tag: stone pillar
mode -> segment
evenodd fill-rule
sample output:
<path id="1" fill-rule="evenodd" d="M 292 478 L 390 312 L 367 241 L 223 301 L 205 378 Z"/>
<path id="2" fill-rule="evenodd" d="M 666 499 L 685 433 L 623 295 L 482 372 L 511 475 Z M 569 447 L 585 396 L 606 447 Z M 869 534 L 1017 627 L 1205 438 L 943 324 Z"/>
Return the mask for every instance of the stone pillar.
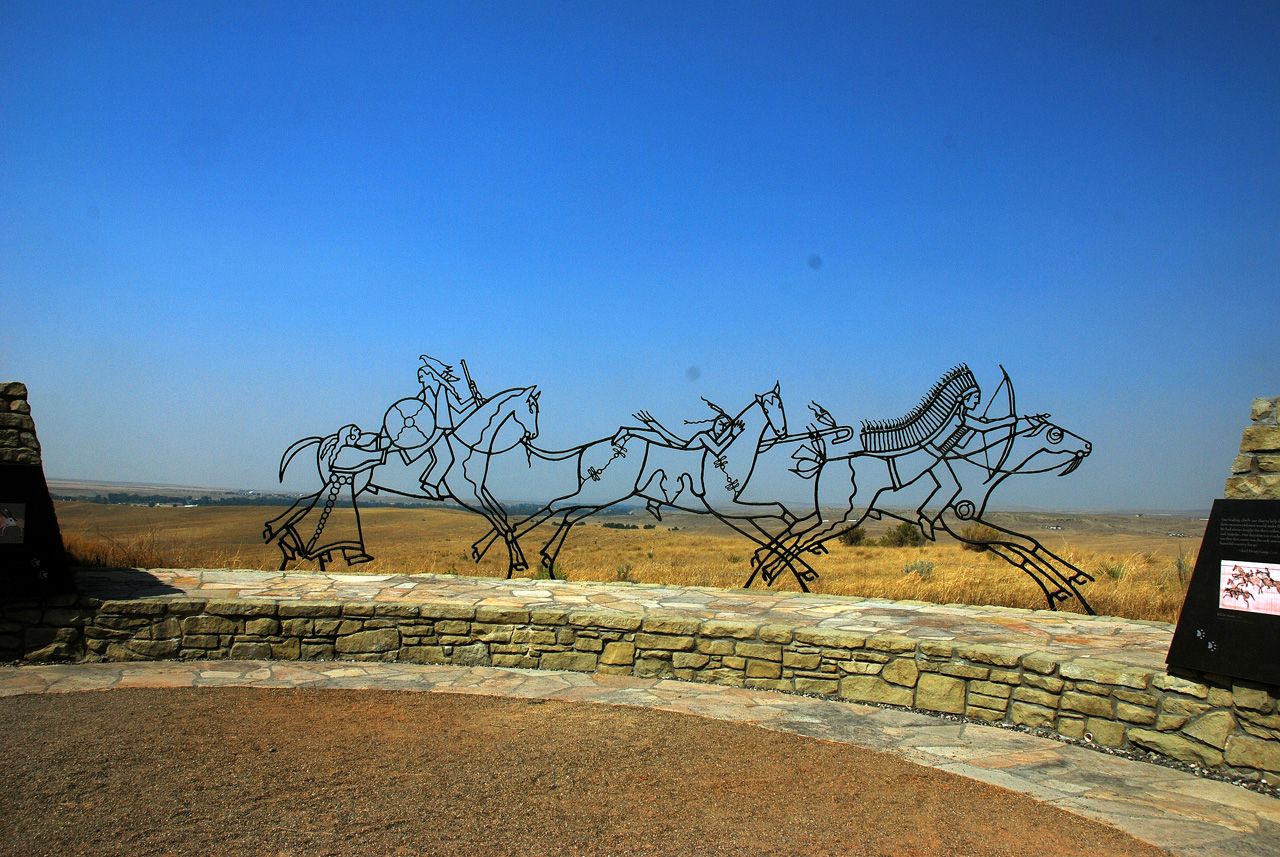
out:
<path id="1" fill-rule="evenodd" d="M 41 465 L 40 446 L 35 434 L 35 427 L 27 400 L 28 392 L 25 384 L 14 382 L 0 383 L 0 463 L 30 465 Z"/>
<path id="2" fill-rule="evenodd" d="M 55 511 L 43 471 L 40 447 L 24 383 L 0 382 L 0 603 L 12 604 L 31 599 L 42 601 L 52 596 L 74 593 L 74 584 L 64 551 Z"/>
<path id="3" fill-rule="evenodd" d="M 1227 479 L 1225 490 L 1225 499 L 1280 499 L 1280 423 L 1277 418 L 1277 407 L 1280 397 L 1256 398 L 1251 407 L 1252 425 L 1244 430 L 1240 450 L 1233 463 L 1232 476 Z"/>

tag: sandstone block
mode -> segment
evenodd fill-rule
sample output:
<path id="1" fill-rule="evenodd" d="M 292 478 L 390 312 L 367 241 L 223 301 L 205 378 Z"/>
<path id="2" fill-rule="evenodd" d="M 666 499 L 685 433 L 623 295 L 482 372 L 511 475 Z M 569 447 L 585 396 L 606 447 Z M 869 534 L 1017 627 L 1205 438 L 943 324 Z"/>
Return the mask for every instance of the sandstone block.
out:
<path id="1" fill-rule="evenodd" d="M 1263 397 L 1254 399 L 1251 404 L 1250 416 L 1252 422 L 1268 425 L 1276 425 L 1277 419 L 1277 403 L 1280 399 L 1276 397 Z"/>
<path id="2" fill-rule="evenodd" d="M 1128 737 L 1131 743 L 1143 748 L 1184 762 L 1197 763 L 1212 767 L 1222 763 L 1224 757 L 1222 752 L 1176 734 L 1148 730 L 1134 727 L 1128 731 Z"/>
<path id="3" fill-rule="evenodd" d="M 518 628 L 511 634 L 511 643 L 516 644 L 553 645 L 558 641 L 554 630 L 540 630 L 532 628 Z M 596 645 L 593 651 L 599 651 L 603 646 L 602 642 L 598 638 L 590 640 L 582 640 L 578 642 Z M 584 650 L 590 649 L 588 645 L 578 647 Z"/>
<path id="4" fill-rule="evenodd" d="M 357 619 L 368 619 L 373 618 L 376 609 L 375 604 L 368 602 L 364 603 L 346 602 L 342 606 L 342 616 Z"/>
<path id="5" fill-rule="evenodd" d="M 296 660 L 300 658 L 301 648 L 301 638 L 294 637 L 278 643 L 273 643 L 270 645 L 271 653 L 271 658 L 279 660 Z"/>
<path id="6" fill-rule="evenodd" d="M 1122 724 L 1109 720 L 1091 717 L 1086 719 L 1086 731 L 1092 734 L 1094 743 L 1108 747 L 1119 747 L 1123 745 L 1125 740 L 1125 728 Z"/>
<path id="7" fill-rule="evenodd" d="M 553 670 L 565 670 L 585 672 L 593 672 L 597 665 L 597 657 L 594 653 L 584 652 L 549 652 L 542 655 L 539 663 L 540 669 Z"/>
<path id="8" fill-rule="evenodd" d="M 1012 689 L 1009 685 L 986 681 L 976 680 L 969 683 L 969 689 L 971 693 L 980 693 L 985 695 L 998 697 L 1003 699 L 1007 699 L 1011 696 Z"/>
<path id="9" fill-rule="evenodd" d="M 858 649 L 863 648 L 866 642 L 866 635 L 845 631 L 808 628 L 797 628 L 794 632 L 794 638 L 796 642 L 819 646 L 834 649 Z"/>
<path id="10" fill-rule="evenodd" d="M 1019 725 L 1029 727 L 1052 727 L 1056 712 L 1051 709 L 1028 703 L 1014 701 L 1010 708 L 1009 715 L 1010 722 Z"/>
<path id="11" fill-rule="evenodd" d="M 339 628 L 344 624 L 344 620 L 332 618 L 318 618 L 313 620 L 314 633 L 318 636 L 334 636 L 339 632 Z"/>
<path id="12" fill-rule="evenodd" d="M 1020 687 L 1014 689 L 1014 699 L 1023 702 L 1029 702 L 1033 705 L 1041 705 L 1049 709 L 1056 709 L 1059 698 L 1056 693 L 1051 693 L 1035 687 Z"/>
<path id="13" fill-rule="evenodd" d="M 989 667 L 980 667 L 967 664 L 950 662 L 939 664 L 938 669 L 942 675 L 968 679 L 988 679 L 991 671 Z"/>
<path id="14" fill-rule="evenodd" d="M 698 633 L 701 625 L 700 621 L 696 619 L 668 617 L 653 617 L 642 620 L 641 630 L 653 634 L 686 635 L 693 635 Z"/>
<path id="15" fill-rule="evenodd" d="M 1116 702 L 1116 717 L 1120 720 L 1141 725 L 1150 725 L 1155 724 L 1157 717 L 1156 709 L 1123 702 Z"/>
<path id="16" fill-rule="evenodd" d="M 673 675 L 673 667 L 669 660 L 654 658 L 639 658 L 634 665 L 634 675 L 643 678 L 666 678 Z"/>
<path id="17" fill-rule="evenodd" d="M 1236 721 L 1231 713 L 1219 710 L 1207 713 L 1183 728 L 1182 733 L 1195 738 L 1218 749 L 1225 749 L 1228 737 L 1235 731 Z"/>
<path id="18" fill-rule="evenodd" d="M 363 631 L 338 637 L 335 643 L 335 650 L 341 654 L 374 653 L 382 653 L 392 651 L 399 648 L 400 642 L 399 633 L 394 629 L 377 629 L 379 630 Z"/>
<path id="19" fill-rule="evenodd" d="M 1166 697 L 1161 708 L 1161 714 L 1190 717 L 1198 716 L 1211 709 L 1208 704 L 1176 697 Z"/>
<path id="20" fill-rule="evenodd" d="M 1002 667 L 1016 667 L 1023 656 L 1033 654 L 1032 651 L 1002 646 L 977 644 L 956 646 L 956 655 L 960 658 L 979 663 Z"/>
<path id="21" fill-rule="evenodd" d="M 993 711 L 1004 712 L 1007 708 L 1009 704 L 1009 700 L 1004 697 L 991 696 L 970 691 L 967 697 L 967 707 L 972 708 L 976 707 Z"/>
<path id="22" fill-rule="evenodd" d="M 1064 710 L 1075 711 L 1085 714 L 1110 719 L 1113 715 L 1113 704 L 1111 699 L 1077 692 L 1070 691 L 1063 694 L 1060 701 L 1060 708 Z"/>
<path id="23" fill-rule="evenodd" d="M 181 643 L 175 639 L 169 640 L 133 640 L 127 643 L 129 649 L 147 659 L 164 659 L 177 656 Z"/>
<path id="24" fill-rule="evenodd" d="M 705 654 L 712 655 L 726 655 L 733 653 L 735 642 L 731 639 L 708 639 L 704 636 L 698 640 L 697 650 Z"/>
<path id="25" fill-rule="evenodd" d="M 920 676 L 915 693 L 915 707 L 925 710 L 961 714 L 965 708 L 965 682 L 959 679 L 939 674 L 925 673 Z"/>
<path id="26" fill-rule="evenodd" d="M 309 661 L 320 660 L 331 660 L 335 658 L 335 646 L 329 643 L 311 643 L 303 642 L 301 649 L 301 659 Z"/>
<path id="27" fill-rule="evenodd" d="M 145 616 L 161 615 L 167 612 L 167 605 L 164 601 L 156 600 L 116 600 L 112 601 L 104 601 L 97 612 L 102 615 Z"/>
<path id="28" fill-rule="evenodd" d="M 450 662 L 449 656 L 444 653 L 443 646 L 406 646 L 399 651 L 397 657 L 399 661 L 403 662 L 423 664 L 446 664 Z"/>
<path id="29" fill-rule="evenodd" d="M 481 606 L 476 608 L 475 615 L 475 622 L 497 625 L 520 625 L 529 623 L 531 613 L 527 610 Z"/>
<path id="30" fill-rule="evenodd" d="M 1254 457 L 1254 462 L 1261 473 L 1280 473 L 1280 454 L 1259 454 Z"/>
<path id="31" fill-rule="evenodd" d="M 569 624 L 575 627 L 584 628 L 589 627 L 628 631 L 635 631 L 640 628 L 643 620 L 642 615 L 618 612 L 577 612 L 569 615 Z"/>
<path id="32" fill-rule="evenodd" d="M 284 635 L 303 637 L 308 636 L 312 633 L 312 620 L 304 618 L 295 618 L 291 619 L 286 619 L 281 622 L 282 632 Z"/>
<path id="33" fill-rule="evenodd" d="M 781 677 L 781 665 L 777 662 L 748 659 L 746 663 L 745 674 L 747 678 L 755 678 L 776 679 Z"/>
<path id="34" fill-rule="evenodd" d="M 183 649 L 213 649 L 219 647 L 219 636 L 215 634 L 213 635 L 184 635 L 181 642 Z"/>
<path id="35" fill-rule="evenodd" d="M 253 635 L 268 636 L 278 634 L 281 628 L 280 623 L 276 620 L 272 618 L 255 618 L 246 620 L 245 633 Z"/>
<path id="36" fill-rule="evenodd" d="M 672 664 L 674 669 L 701 669 L 707 665 L 710 661 L 710 657 L 706 655 L 692 652 L 674 652 L 672 656 Z"/>
<path id="37" fill-rule="evenodd" d="M 1232 464 L 1231 473 L 1237 475 L 1250 473 L 1258 463 L 1257 456 L 1253 454 L 1242 453 L 1235 456 Z"/>
<path id="38" fill-rule="evenodd" d="M 1063 716 L 1059 716 L 1055 729 L 1061 735 L 1065 737 L 1079 739 L 1083 738 L 1086 730 L 1084 720 Z"/>
<path id="39" fill-rule="evenodd" d="M 898 654 L 915 651 L 917 643 L 913 638 L 894 634 L 878 634 L 868 638 L 865 644 L 867 649 L 894 654 Z"/>
<path id="40" fill-rule="evenodd" d="M 781 662 L 782 657 L 782 647 L 776 644 L 760 643 L 742 641 L 737 643 L 735 647 L 735 654 L 742 657 Z"/>
<path id="41" fill-rule="evenodd" d="M 975 720 L 991 723 L 1001 722 L 1005 716 L 1003 709 L 990 709 L 968 705 L 965 710 L 965 716 Z"/>
<path id="42" fill-rule="evenodd" d="M 1232 476 L 1227 479 L 1224 495 L 1226 499 L 1280 499 L 1280 474 L 1265 473 L 1254 476 Z"/>
<path id="43" fill-rule="evenodd" d="M 274 617 L 277 612 L 277 602 L 265 599 L 215 599 L 207 602 L 205 610 L 209 614 L 221 616 L 248 617 Z"/>
<path id="44" fill-rule="evenodd" d="M 907 658 L 899 658 L 891 661 L 882 668 L 880 675 L 883 679 L 893 684 L 909 687 L 915 687 L 920 673 L 913 659 Z"/>
<path id="45" fill-rule="evenodd" d="M 738 639 L 751 639 L 755 637 L 759 626 L 755 623 L 721 620 L 707 620 L 701 624 L 700 632 L 703 637 L 728 637 Z"/>
<path id="46" fill-rule="evenodd" d="M 741 657 L 733 656 L 724 656 L 721 660 L 723 666 L 736 671 L 741 671 L 745 669 L 746 659 Z"/>
<path id="47" fill-rule="evenodd" d="M 911 689 L 891 684 L 876 676 L 866 676 L 852 675 L 840 680 L 839 694 L 841 698 L 864 702 L 889 704 L 907 707 L 912 706 L 913 696 Z"/>
<path id="48" fill-rule="evenodd" d="M 419 618 L 419 607 L 414 604 L 378 602 L 374 606 L 374 616 L 382 618 L 397 618 L 406 619 Z"/>
<path id="49" fill-rule="evenodd" d="M 639 649 L 670 651 L 692 651 L 695 647 L 695 639 L 690 636 L 672 636 L 648 633 L 636 633 L 635 638 L 635 645 Z"/>
<path id="50" fill-rule="evenodd" d="M 558 609 L 534 609 L 530 611 L 530 622 L 536 625 L 551 626 L 561 626 L 567 624 L 569 613 L 571 611 Z"/>
<path id="51" fill-rule="evenodd" d="M 951 642 L 935 641 L 923 641 L 918 644 L 917 649 L 919 653 L 927 657 L 939 659 L 949 659 L 953 656 L 954 646 Z"/>
<path id="52" fill-rule="evenodd" d="M 821 663 L 821 658 L 820 654 L 814 653 L 800 653 L 792 651 L 785 651 L 783 654 L 783 665 L 791 668 L 807 670 L 814 670 L 818 669 Z"/>
<path id="53" fill-rule="evenodd" d="M 1262 452 L 1280 450 L 1280 427 L 1272 426 L 1255 425 L 1244 429 L 1240 448 L 1240 452 Z"/>
<path id="54" fill-rule="evenodd" d="M 1112 693 L 1118 700 L 1132 704 L 1153 708 L 1157 708 L 1160 702 L 1160 697 L 1154 694 L 1129 690 L 1116 689 Z"/>
<path id="55" fill-rule="evenodd" d="M 199 635 L 210 634 L 235 634 L 239 629 L 236 621 L 218 616 L 200 615 L 185 618 L 182 622 L 182 629 L 184 634 L 195 634 Z"/>
<path id="56" fill-rule="evenodd" d="M 769 643 L 786 644 L 792 642 L 793 630 L 790 626 L 773 624 L 761 627 L 759 631 L 759 639 L 764 642 Z"/>
<path id="57" fill-rule="evenodd" d="M 357 633 L 365 628 L 365 622 L 361 619 L 342 619 L 338 624 L 336 633 L 343 636 Z"/>
<path id="58" fill-rule="evenodd" d="M 450 662 L 462 666 L 491 666 L 490 654 L 487 645 L 481 641 L 470 645 L 454 646 Z"/>
<path id="59" fill-rule="evenodd" d="M 809 677 L 794 677 L 794 688 L 797 692 L 830 695 L 836 695 L 839 691 L 839 681 L 832 679 L 821 679 Z"/>
<path id="60" fill-rule="evenodd" d="M 1091 682 L 1102 685 L 1120 686 L 1142 690 L 1147 688 L 1152 676 L 1151 670 L 1106 661 L 1083 658 L 1078 658 L 1064 663 L 1060 666 L 1059 674 L 1065 678 Z"/>
<path id="61" fill-rule="evenodd" d="M 234 660 L 251 660 L 270 659 L 272 653 L 270 644 L 262 642 L 238 642 L 231 645 L 229 657 Z"/>
<path id="62" fill-rule="evenodd" d="M 1239 735 L 1233 735 L 1226 746 L 1225 761 L 1235 767 L 1259 769 L 1269 771 L 1280 771 L 1280 742 Z"/>
<path id="63" fill-rule="evenodd" d="M 538 657 L 525 654 L 494 654 L 492 657 L 492 665 L 496 667 L 534 669 L 539 668 L 540 662 Z"/>
<path id="64" fill-rule="evenodd" d="M 1159 714 L 1156 719 L 1155 725 L 1157 730 L 1162 731 L 1176 731 L 1182 727 L 1187 722 L 1189 718 L 1185 716 L 1176 716 L 1163 714 Z"/>
<path id="65" fill-rule="evenodd" d="M 741 672 L 722 668 L 715 668 L 701 671 L 695 674 L 695 680 L 700 682 L 739 687 L 744 686 L 744 677 Z"/>
<path id="66" fill-rule="evenodd" d="M 451 602 L 433 602 L 429 603 L 419 604 L 419 615 L 423 618 L 442 620 L 456 620 L 469 621 L 475 618 L 475 607 Z"/>
<path id="67" fill-rule="evenodd" d="M 599 638 L 594 638 L 580 637 L 575 640 L 574 647 L 579 651 L 599 653 L 603 650 L 605 644 L 603 640 Z M 554 633 L 550 633 L 551 639 L 549 643 L 545 642 L 541 645 L 550 645 L 556 643 Z"/>
<path id="68" fill-rule="evenodd" d="M 1273 706 L 1270 698 L 1265 689 L 1237 682 L 1232 684 L 1232 697 L 1236 708 L 1264 711 L 1272 710 Z"/>
<path id="69" fill-rule="evenodd" d="M 989 681 L 1008 685 L 1017 685 L 1021 682 L 1022 674 L 1019 670 L 993 668 L 988 678 Z"/>

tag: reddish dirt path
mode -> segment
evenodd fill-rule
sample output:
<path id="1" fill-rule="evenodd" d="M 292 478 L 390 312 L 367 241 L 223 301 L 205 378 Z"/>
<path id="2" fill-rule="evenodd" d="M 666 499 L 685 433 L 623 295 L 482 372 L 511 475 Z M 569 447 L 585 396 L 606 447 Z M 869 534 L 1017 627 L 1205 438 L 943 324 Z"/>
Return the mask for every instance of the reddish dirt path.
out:
<path id="1" fill-rule="evenodd" d="M 892 855 L 1053 855 L 1057 857 L 1155 857 L 1167 854 L 1107 827 L 1037 803 L 1027 797 L 864 750 L 738 725 L 648 710 L 472 696 L 374 691 L 224 689 L 120 690 L 0 699 L 0 756 L 7 772 L 0 786 L 0 854 L 11 855 L 392 855 Z"/>

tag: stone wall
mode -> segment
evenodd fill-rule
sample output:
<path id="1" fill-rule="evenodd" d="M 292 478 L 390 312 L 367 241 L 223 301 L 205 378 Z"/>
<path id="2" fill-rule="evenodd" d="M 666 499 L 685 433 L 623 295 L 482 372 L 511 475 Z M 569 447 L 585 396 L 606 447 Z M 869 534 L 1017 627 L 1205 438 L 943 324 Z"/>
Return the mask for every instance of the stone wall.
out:
<path id="1" fill-rule="evenodd" d="M 1225 499 L 1280 499 L 1280 424 L 1277 419 L 1277 407 L 1280 397 L 1256 398 L 1251 405 L 1252 425 L 1244 430 L 1239 453 L 1233 462 L 1232 475 L 1226 482 Z"/>
<path id="2" fill-rule="evenodd" d="M 1180 676 L 1121 664 L 990 645 L 965 645 L 893 635 L 871 635 L 773 624 L 682 618 L 643 617 L 629 613 L 506 609 L 446 603 L 310 602 L 283 600 L 208 600 L 168 596 L 127 601 L 81 602 L 27 617 L 29 643 L 42 645 L 43 657 L 79 657 L 92 661 L 171 659 L 279 659 L 381 661 L 554 669 L 676 679 L 806 693 L 966 716 L 988 722 L 1038 727 L 1107 747 L 1136 748 L 1246 777 L 1280 783 L 1280 689 L 1214 676 Z"/>
<path id="3" fill-rule="evenodd" d="M 24 384 L 17 382 L 0 382 L 0 463 L 41 465 L 40 446 L 35 433 L 35 427 L 27 399 L 28 391 Z"/>

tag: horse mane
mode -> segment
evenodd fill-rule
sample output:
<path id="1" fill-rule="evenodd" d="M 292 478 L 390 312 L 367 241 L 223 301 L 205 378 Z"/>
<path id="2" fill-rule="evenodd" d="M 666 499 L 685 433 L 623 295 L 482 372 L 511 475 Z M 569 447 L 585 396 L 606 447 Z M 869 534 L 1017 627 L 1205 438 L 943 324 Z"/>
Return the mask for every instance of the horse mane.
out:
<path id="1" fill-rule="evenodd" d="M 962 363 L 952 368 L 932 387 L 927 395 L 906 416 L 886 421 L 863 421 L 860 436 L 864 450 L 874 453 L 897 452 L 919 446 L 933 438 L 947 423 L 967 392 L 978 389 L 975 378 L 967 366 Z"/>

